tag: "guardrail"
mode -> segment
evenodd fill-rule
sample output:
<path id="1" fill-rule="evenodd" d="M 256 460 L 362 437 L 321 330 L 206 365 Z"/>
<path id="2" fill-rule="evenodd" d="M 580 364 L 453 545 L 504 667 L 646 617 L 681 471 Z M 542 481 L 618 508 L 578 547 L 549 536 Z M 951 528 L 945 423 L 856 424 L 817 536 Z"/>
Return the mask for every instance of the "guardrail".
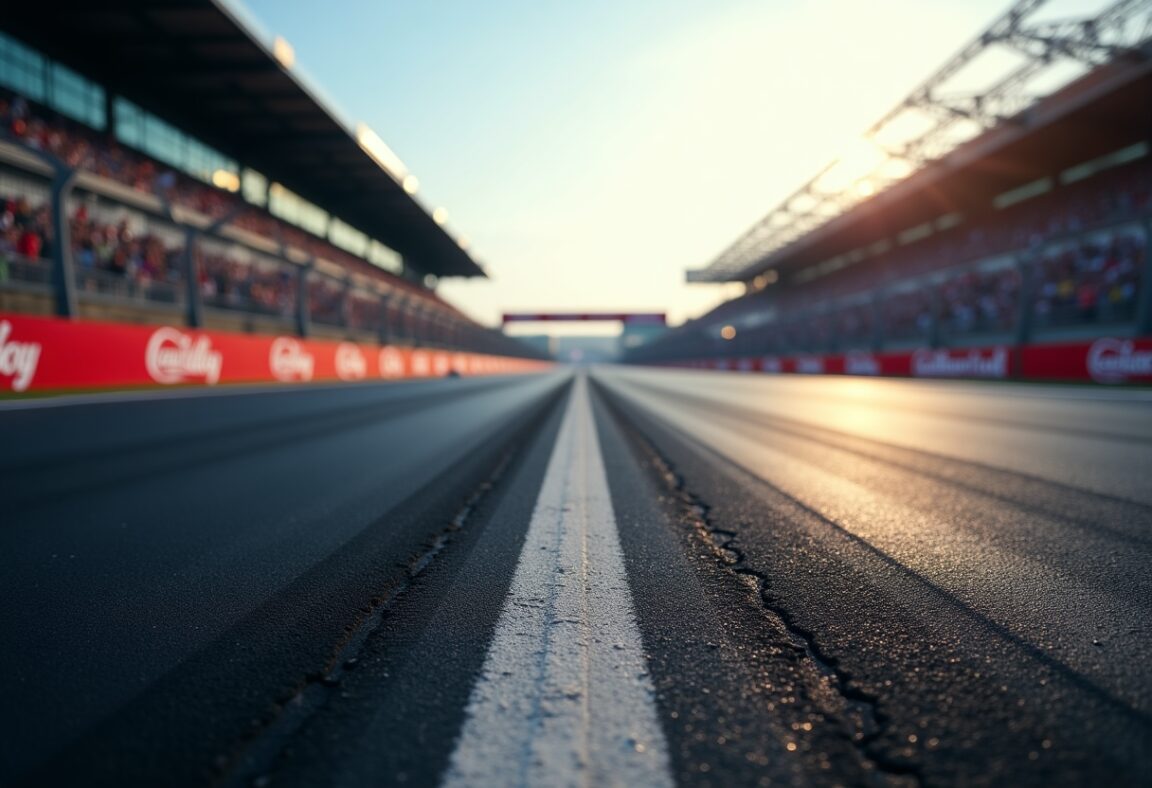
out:
<path id="1" fill-rule="evenodd" d="M 77 291 L 82 295 L 95 295 L 161 304 L 179 305 L 183 303 L 185 287 L 182 282 L 173 282 L 158 280 L 138 279 L 125 275 L 102 271 L 81 269 L 75 272 Z"/>
<path id="2" fill-rule="evenodd" d="M 0 286 L 6 286 L 31 289 L 39 291 L 47 291 L 51 286 L 51 262 L 44 260 L 37 260 L 16 255 L 0 256 Z"/>

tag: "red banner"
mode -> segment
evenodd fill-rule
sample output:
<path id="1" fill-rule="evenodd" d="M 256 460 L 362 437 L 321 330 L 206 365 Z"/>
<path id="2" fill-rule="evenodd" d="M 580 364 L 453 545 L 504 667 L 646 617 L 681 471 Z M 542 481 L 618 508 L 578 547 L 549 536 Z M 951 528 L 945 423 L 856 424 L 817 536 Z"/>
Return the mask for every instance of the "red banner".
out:
<path id="1" fill-rule="evenodd" d="M 1152 338 L 1120 339 L 1107 337 L 1091 341 L 1019 347 L 998 346 L 942 349 L 926 349 L 897 353 L 854 352 L 840 355 L 775 356 L 703 359 L 673 364 L 667 366 L 779 374 L 819 374 L 906 377 L 1061 380 L 1070 381 L 1092 381 L 1109 384 L 1138 382 L 1152 384 Z"/>
<path id="2" fill-rule="evenodd" d="M 1126 383 L 1152 383 L 1152 339 L 1121 339 L 1106 337 L 1090 343 L 1074 343 L 1025 347 L 1020 350 L 1020 373 L 1022 377 L 1037 379 L 1086 380 L 1109 384 Z"/>
<path id="3" fill-rule="evenodd" d="M 212 384 L 228 382 L 293 382 L 434 377 L 451 374 L 468 375 L 521 373 L 547 368 L 549 362 L 448 351 L 281 337 L 245 335 L 162 326 L 143 326 L 0 314 L 0 390 L 25 391 L 143 385 Z"/>

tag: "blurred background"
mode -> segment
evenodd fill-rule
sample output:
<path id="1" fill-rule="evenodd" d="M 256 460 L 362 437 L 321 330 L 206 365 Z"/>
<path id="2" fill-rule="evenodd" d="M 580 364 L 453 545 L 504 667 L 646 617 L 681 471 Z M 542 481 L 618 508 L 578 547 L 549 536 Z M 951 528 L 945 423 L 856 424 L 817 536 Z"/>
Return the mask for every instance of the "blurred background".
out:
<path id="1" fill-rule="evenodd" d="M 970 349 L 986 361 L 1003 349 L 1003 375 L 1105 379 L 1087 370 L 1095 338 L 1126 342 L 1152 333 L 1146 258 L 1149 209 L 1148 3 L 1138 2 L 882 2 L 878 4 L 717 2 L 449 3 L 435 8 L 361 2 L 319 16 L 310 2 L 231 2 L 111 3 L 58 16 L 50 3 L 5 13 L 0 45 L 0 312 L 365 344 L 479 353 L 500 357 L 708 364 L 761 370 L 915 374 L 914 351 Z M 1067 345 L 1059 369 L 1026 348 Z M 1096 355 L 1131 357 L 1143 353 L 1141 343 L 1097 348 Z M 9 320 L 12 343 L 44 331 Z M 945 359 L 935 368 L 962 374 L 965 362 Z M 906 352 L 905 361 L 858 357 Z M 247 369 L 245 379 L 268 377 L 268 369 Z"/>

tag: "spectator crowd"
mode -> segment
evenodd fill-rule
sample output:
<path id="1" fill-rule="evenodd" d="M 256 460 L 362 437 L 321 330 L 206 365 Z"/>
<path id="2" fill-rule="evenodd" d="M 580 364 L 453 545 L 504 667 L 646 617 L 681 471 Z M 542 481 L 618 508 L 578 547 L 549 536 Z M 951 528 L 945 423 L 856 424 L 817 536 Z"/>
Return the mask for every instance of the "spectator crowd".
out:
<path id="1" fill-rule="evenodd" d="M 879 253 L 821 275 L 749 292 L 648 346 L 644 353 L 688 356 L 809 353 L 949 342 L 975 337 L 1011 340 L 1027 310 L 1031 310 L 1033 330 L 1129 323 L 1135 319 L 1142 279 L 1146 274 L 1147 235 L 1137 221 L 1152 215 L 1152 164 L 1145 158 L 994 212 L 982 218 Z M 737 328 L 734 340 L 724 339 L 719 330 L 728 324 Z"/>
<path id="2" fill-rule="evenodd" d="M 86 170 L 162 200 L 276 242 L 279 248 L 293 247 L 308 258 L 328 261 L 356 277 L 360 284 L 352 287 L 350 275 L 342 279 L 315 272 L 307 276 L 305 301 L 311 321 L 361 331 L 441 341 L 482 330 L 434 294 L 243 201 L 239 195 L 198 181 L 120 144 L 111 137 L 48 111 L 12 94 L 0 91 L 0 138 L 45 154 L 70 168 Z M 121 206 L 111 207 L 95 199 L 70 201 L 68 215 L 70 249 L 80 292 L 93 292 L 165 302 L 182 301 L 185 286 L 184 235 L 173 225 Z M 299 268 L 291 263 L 211 238 L 201 238 L 193 251 L 198 287 L 205 306 L 291 320 L 298 309 Z M 0 285 L 8 280 L 49 281 L 48 266 L 54 240 L 46 188 L 28 188 L 25 193 L 0 194 Z"/>
<path id="3" fill-rule="evenodd" d="M 765 352 L 815 352 L 874 345 L 876 341 L 920 343 L 981 334 L 1010 334 L 1018 325 L 1026 280 L 1031 276 L 1030 305 L 1038 328 L 1132 321 L 1146 264 L 1146 239 L 1140 230 L 1092 231 L 1149 213 L 1152 208 L 1152 167 L 1146 157 L 908 243 L 807 281 L 750 295 L 725 305 L 697 323 L 714 327 L 731 322 L 747 324 L 736 346 L 753 346 Z M 331 263 L 373 285 L 351 288 L 350 280 L 310 273 L 305 283 L 305 303 L 312 321 L 357 330 L 414 336 L 435 330 L 445 337 L 465 319 L 430 292 L 404 281 L 228 192 L 166 167 L 103 134 L 35 106 L 18 96 L 0 92 L 0 137 L 48 155 L 68 167 L 84 169 L 198 213 Z M 172 302 L 184 297 L 184 236 L 175 226 L 93 201 L 72 201 L 68 218 L 70 248 L 80 290 Z M 291 320 L 299 306 L 299 270 L 288 262 L 212 239 L 202 239 L 193 250 L 200 297 L 210 306 Z M 46 281 L 45 264 L 55 244 L 47 198 L 13 192 L 0 198 L 0 279 Z M 768 309 L 771 320 L 754 319 Z"/>

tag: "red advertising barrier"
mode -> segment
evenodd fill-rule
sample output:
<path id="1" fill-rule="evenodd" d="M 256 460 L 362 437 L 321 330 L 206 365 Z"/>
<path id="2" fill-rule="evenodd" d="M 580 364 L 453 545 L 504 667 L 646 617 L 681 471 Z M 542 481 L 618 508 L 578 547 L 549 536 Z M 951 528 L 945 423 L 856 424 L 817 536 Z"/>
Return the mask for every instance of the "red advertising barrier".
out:
<path id="1" fill-rule="evenodd" d="M 1090 343 L 1060 344 L 1024 347 L 1020 351 L 1020 373 L 1022 377 L 1038 379 L 1088 380 L 1106 384 L 1129 383 L 1152 383 L 1152 338 L 1134 339 L 1121 339 L 1106 337 Z"/>
<path id="2" fill-rule="evenodd" d="M 268 336 L 256 336 L 162 326 L 144 326 L 69 320 L 0 313 L 0 390 L 24 391 L 142 385 L 211 384 L 230 382 L 291 382 L 438 377 L 454 372 L 461 375 L 503 374 L 536 371 L 550 366 L 548 362 L 447 351 Z"/>
<path id="3" fill-rule="evenodd" d="M 941 349 L 926 349 L 897 353 L 876 353 L 860 352 L 836 355 L 771 356 L 693 360 L 666 366 L 778 374 L 822 374 L 897 377 L 1090 381 L 1109 384 L 1126 383 L 1152 383 L 1152 338 L 1124 339 L 1106 337 L 1092 341 L 1013 347 L 1005 346 Z"/>

